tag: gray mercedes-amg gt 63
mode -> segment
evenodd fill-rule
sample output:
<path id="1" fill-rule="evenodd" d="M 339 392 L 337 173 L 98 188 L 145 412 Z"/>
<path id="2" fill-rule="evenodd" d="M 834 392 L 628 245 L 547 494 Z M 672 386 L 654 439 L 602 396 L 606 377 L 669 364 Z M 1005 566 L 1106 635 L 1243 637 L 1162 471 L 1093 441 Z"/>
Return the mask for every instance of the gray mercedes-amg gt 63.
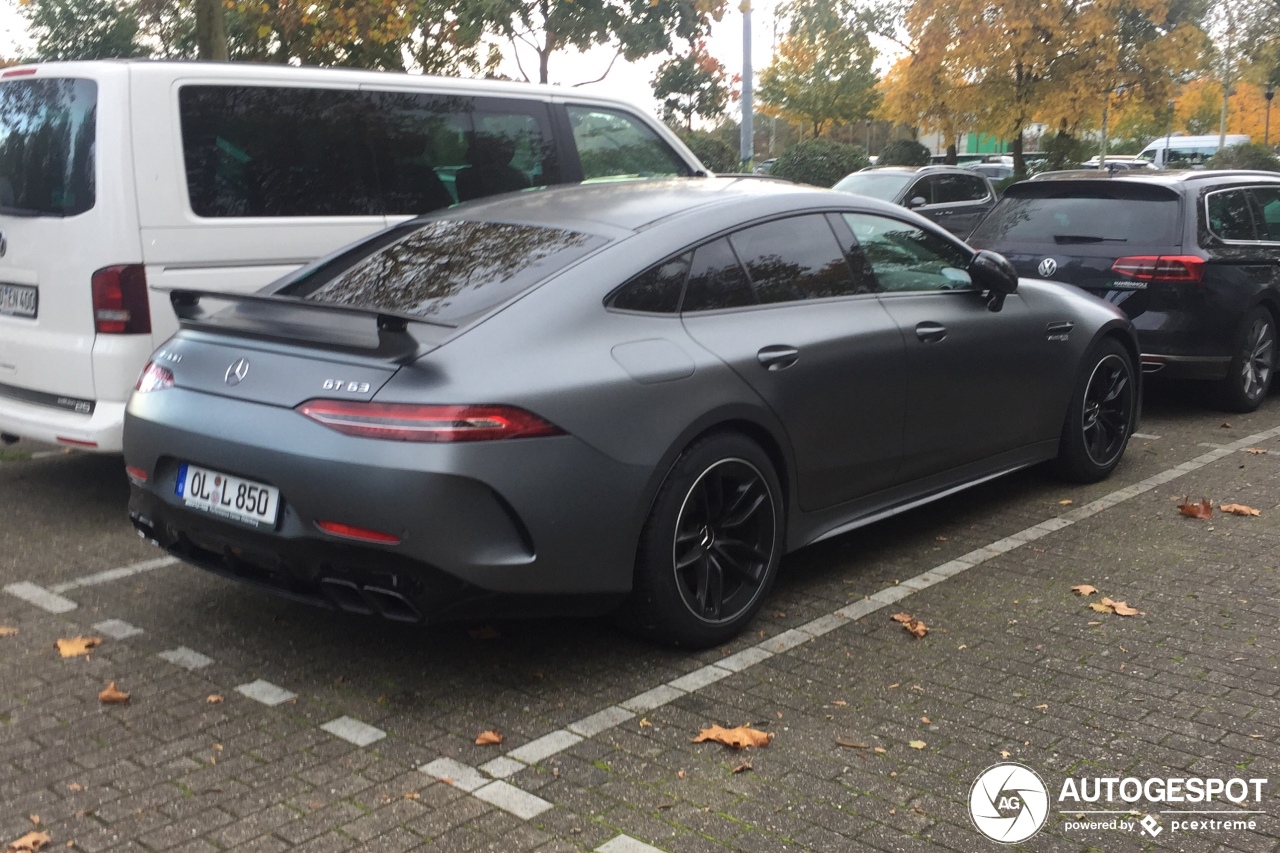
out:
<path id="1" fill-rule="evenodd" d="M 909 210 L 870 199 L 759 178 L 696 178 L 544 188 L 462 205 L 405 222 L 301 269 L 252 296 L 173 290 L 182 329 L 153 355 L 128 406 L 124 445 L 133 523 L 144 536 L 195 566 L 313 604 L 401 620 L 617 612 L 625 626 L 659 640 L 693 647 L 721 643 L 743 629 L 766 597 L 784 553 L 1046 459 L 1073 481 L 1101 480 L 1119 463 L 1139 413 L 1138 347 L 1128 320 L 1116 307 L 1069 287 L 1017 277 L 1000 255 L 976 251 Z"/>

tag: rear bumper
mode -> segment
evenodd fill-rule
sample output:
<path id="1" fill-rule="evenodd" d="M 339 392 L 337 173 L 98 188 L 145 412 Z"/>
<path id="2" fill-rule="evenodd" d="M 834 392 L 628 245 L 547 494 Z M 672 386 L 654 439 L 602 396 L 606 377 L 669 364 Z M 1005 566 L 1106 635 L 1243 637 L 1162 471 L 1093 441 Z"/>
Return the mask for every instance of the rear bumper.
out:
<path id="1" fill-rule="evenodd" d="M 97 402 L 91 414 L 79 414 L 73 411 L 21 401 L 0 394 L 0 432 L 38 441 L 104 453 L 119 453 L 123 446 L 122 439 L 125 403 Z"/>
<path id="2" fill-rule="evenodd" d="M 353 438 L 331 431 L 290 410 L 175 389 L 135 396 L 130 403 L 125 432 L 125 463 L 146 473 L 146 482 L 133 484 L 129 510 L 135 526 L 149 539 L 194 565 L 304 601 L 412 621 L 477 610 L 493 614 L 504 596 L 600 598 L 615 601 L 630 590 L 638 530 L 633 527 L 650 468 L 621 464 L 570 436 L 459 444 L 413 444 Z M 180 463 L 189 462 L 280 488 L 280 511 L 275 527 L 255 529 L 189 508 L 174 493 Z M 318 521 L 330 521 L 397 536 L 396 545 L 357 542 L 320 531 Z"/>

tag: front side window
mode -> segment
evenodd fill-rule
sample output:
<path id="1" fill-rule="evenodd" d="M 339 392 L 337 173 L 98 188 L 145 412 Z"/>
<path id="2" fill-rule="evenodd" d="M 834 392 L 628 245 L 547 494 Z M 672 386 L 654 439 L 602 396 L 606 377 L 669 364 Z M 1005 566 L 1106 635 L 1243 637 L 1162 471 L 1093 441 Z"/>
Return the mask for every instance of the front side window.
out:
<path id="1" fill-rule="evenodd" d="M 970 254 L 942 236 L 913 224 L 879 215 L 847 213 L 842 216 L 851 229 L 874 274 L 880 290 L 886 292 L 938 291 L 973 288 L 967 268 L 971 258 Z"/>
<path id="2" fill-rule="evenodd" d="M 1254 241 L 1258 239 L 1249 205 L 1247 190 L 1227 190 L 1208 194 L 1206 201 L 1208 217 L 1208 228 L 1213 235 L 1224 241 Z"/>
<path id="3" fill-rule="evenodd" d="M 0 211 L 37 216 L 73 216 L 89 210 L 95 205 L 95 149 L 97 85 L 91 80 L 61 78 L 13 79 L 0 84 Z"/>
<path id="4" fill-rule="evenodd" d="M 767 222 L 736 232 L 729 239 L 738 257 L 746 268 L 759 303 L 764 304 L 853 295 L 870 291 L 869 282 L 857 283 L 824 214 L 814 214 Z"/>
<path id="5" fill-rule="evenodd" d="M 585 181 L 624 177 L 685 176 L 692 174 L 690 168 L 656 132 L 633 116 L 605 109 L 576 106 L 569 106 L 567 110 Z"/>

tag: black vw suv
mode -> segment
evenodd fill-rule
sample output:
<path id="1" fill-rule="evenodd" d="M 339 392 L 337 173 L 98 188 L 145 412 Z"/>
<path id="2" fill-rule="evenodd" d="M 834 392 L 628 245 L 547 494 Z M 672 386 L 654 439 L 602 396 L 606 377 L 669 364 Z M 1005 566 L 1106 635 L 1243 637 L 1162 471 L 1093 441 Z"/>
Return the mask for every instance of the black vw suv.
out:
<path id="1" fill-rule="evenodd" d="M 1084 177 L 1078 172 L 1013 184 L 968 239 L 974 247 L 994 250 L 1012 261 L 1020 275 L 1072 284 L 1120 306 L 1131 318 L 1139 336 L 1143 372 L 1175 378 L 1214 380 L 1219 384 L 1223 406 L 1234 411 L 1254 411 L 1266 396 L 1276 364 L 1277 323 L 1280 316 L 1280 175 L 1264 172 L 1233 171 L 1129 172 Z"/>

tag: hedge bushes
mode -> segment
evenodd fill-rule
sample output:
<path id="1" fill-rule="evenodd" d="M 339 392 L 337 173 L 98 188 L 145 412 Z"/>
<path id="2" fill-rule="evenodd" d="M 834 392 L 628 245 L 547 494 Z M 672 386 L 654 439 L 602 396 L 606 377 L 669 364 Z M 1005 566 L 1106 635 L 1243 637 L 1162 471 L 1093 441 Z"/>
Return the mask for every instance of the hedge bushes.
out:
<path id="1" fill-rule="evenodd" d="M 860 147 L 821 138 L 816 138 L 800 142 L 786 149 L 778 158 L 771 171 L 771 176 L 823 187 L 830 187 L 846 175 L 870 165 L 864 150 Z"/>

